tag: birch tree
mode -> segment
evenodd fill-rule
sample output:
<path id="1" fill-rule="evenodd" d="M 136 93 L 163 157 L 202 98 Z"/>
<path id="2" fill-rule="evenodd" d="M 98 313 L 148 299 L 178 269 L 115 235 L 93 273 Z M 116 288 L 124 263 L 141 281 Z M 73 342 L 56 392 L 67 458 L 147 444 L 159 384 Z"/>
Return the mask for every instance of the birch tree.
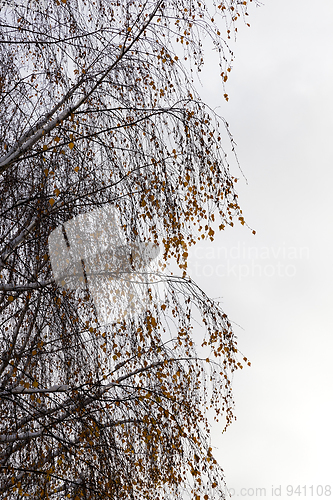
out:
<path id="1" fill-rule="evenodd" d="M 191 280 L 186 271 L 189 247 L 204 239 L 214 240 L 212 221 L 218 221 L 220 231 L 237 220 L 245 224 L 234 187 L 235 181 L 223 150 L 220 129 L 228 130 L 227 124 L 202 102 L 194 87 L 193 77 L 204 68 L 202 37 L 207 35 L 219 55 L 222 99 L 233 57 L 227 43 L 247 14 L 247 1 L 225 0 L 206 6 L 204 0 L 113 0 L 9 0 L 0 4 L 0 183 L 1 213 L 0 236 L 0 306 L 1 310 L 0 363 L 0 437 L 1 497 L 10 500 L 20 498 L 124 499 L 201 498 L 205 500 L 225 497 L 224 473 L 214 457 L 209 438 L 208 408 L 225 429 L 233 421 L 232 373 L 249 361 L 237 352 L 237 343 L 226 313 Z M 112 207 L 123 244 L 110 251 L 114 257 L 121 247 L 126 264 L 116 276 L 108 276 L 109 283 L 135 281 L 137 268 L 133 264 L 133 250 L 149 244 L 159 248 L 159 268 L 143 275 L 147 301 L 136 314 L 102 322 L 85 274 L 83 286 L 61 286 L 51 265 L 51 243 L 55 231 L 65 231 L 75 220 Z M 193 336 L 194 316 L 199 316 L 205 329 L 201 341 L 208 358 L 200 359 Z M 179 275 L 169 275 L 165 266 L 172 257 L 178 263 Z M 162 282 L 164 295 L 156 297 L 156 282 Z"/>

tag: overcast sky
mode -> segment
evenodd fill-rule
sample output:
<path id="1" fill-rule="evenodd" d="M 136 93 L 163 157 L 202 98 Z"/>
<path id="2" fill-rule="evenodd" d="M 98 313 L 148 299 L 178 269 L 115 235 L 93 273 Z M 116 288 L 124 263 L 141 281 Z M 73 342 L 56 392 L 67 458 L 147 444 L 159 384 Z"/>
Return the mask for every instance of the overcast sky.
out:
<path id="1" fill-rule="evenodd" d="M 298 498 L 328 496 L 330 484 L 333 497 L 333 405 L 332 326 L 333 272 L 332 257 L 333 235 L 333 169 L 333 105 L 333 0 L 266 0 L 264 6 L 250 9 L 250 28 L 239 26 L 239 35 L 235 47 L 235 60 L 227 88 L 230 99 L 227 104 L 224 100 L 212 51 L 207 49 L 201 96 L 213 107 L 221 106 L 218 110 L 228 121 L 238 146 L 238 154 L 248 185 L 242 178 L 238 185 L 239 200 L 247 222 L 257 233 L 254 237 L 246 227 L 238 226 L 217 235 L 214 243 L 200 243 L 190 260 L 191 275 L 211 297 L 222 297 L 223 308 L 234 322 L 240 350 L 252 361 L 252 366 L 237 373 L 234 383 L 237 420 L 223 437 L 215 425 L 213 443 L 230 487 L 241 497 L 241 488 L 244 497 L 261 498 L 255 494 L 255 488 L 266 488 L 266 498 L 273 498 L 272 491 L 281 485 L 280 498 Z M 288 484 L 295 489 L 300 485 L 300 494 L 287 495 Z M 235 165 L 233 172 L 241 176 Z"/>

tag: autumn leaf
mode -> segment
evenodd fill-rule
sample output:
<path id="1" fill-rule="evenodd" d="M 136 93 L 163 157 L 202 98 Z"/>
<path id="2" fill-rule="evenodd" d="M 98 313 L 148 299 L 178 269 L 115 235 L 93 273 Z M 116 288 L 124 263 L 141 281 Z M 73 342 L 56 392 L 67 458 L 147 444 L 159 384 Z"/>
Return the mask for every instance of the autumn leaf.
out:
<path id="1" fill-rule="evenodd" d="M 0 187 L 2 201 L 8 198 L 9 181 L 11 202 L 5 209 L 1 280 L 9 282 L 4 305 L 5 358 L 8 368 L 3 369 L 3 391 L 13 391 L 13 397 L 4 398 L 1 415 L 5 440 L 6 465 L 3 495 L 48 499 L 58 491 L 69 498 L 114 498 L 118 491 L 123 500 L 140 497 L 153 500 L 160 485 L 180 491 L 193 469 L 193 500 L 207 499 L 213 481 L 217 498 L 222 498 L 223 476 L 210 456 L 207 470 L 206 408 L 226 415 L 228 425 L 233 418 L 228 369 L 240 368 L 233 349 L 233 330 L 218 303 L 209 299 L 186 275 L 189 248 L 202 234 L 202 240 L 214 236 L 212 211 L 222 229 L 241 215 L 234 192 L 234 181 L 226 166 L 217 127 L 220 120 L 213 110 L 206 108 L 196 90 L 187 85 L 183 62 L 193 54 L 193 72 L 204 62 L 200 39 L 213 14 L 201 7 L 196 10 L 189 0 L 168 3 L 168 13 L 151 2 L 132 2 L 124 16 L 124 2 L 86 1 L 83 15 L 70 0 L 54 0 L 36 14 L 29 9 L 13 23 L 10 49 L 16 58 L 8 62 L 8 78 L 0 81 L 9 121 L 1 124 L 4 131 L 3 144 L 11 144 L 17 154 L 5 156 L 0 168 L 10 168 L 10 175 Z M 127 260 L 127 244 L 144 240 L 164 244 L 161 261 L 156 260 L 156 277 L 150 273 L 150 267 L 133 272 L 133 251 Z M 105 212 L 94 224 L 84 224 L 95 244 L 86 254 L 81 240 L 74 240 L 75 219 L 86 222 L 95 207 Z M 197 313 L 205 323 L 208 352 L 214 363 L 197 354 L 192 332 Z M 119 218 L 101 240 L 101 253 L 93 250 L 109 205 L 113 206 Z M 187 55 L 176 56 L 166 34 L 175 30 L 182 44 L 192 48 Z M 117 247 L 124 249 L 120 279 L 107 275 L 113 267 Z M 94 283 L 101 287 L 108 325 L 102 328 Z M 230 26 L 241 2 L 225 2 L 215 10 L 225 16 L 233 7 Z M 231 62 L 222 57 L 217 74 L 226 81 Z M 169 277 L 167 257 L 175 258 L 181 271 Z M 47 29 L 55 36 L 50 43 L 33 43 Z M 29 76 L 16 74 L 16 61 L 21 61 L 29 67 Z M 117 316 L 118 303 L 127 311 L 133 306 L 134 318 Z M 208 31 L 218 45 L 223 43 L 217 24 Z M 149 299 L 138 305 L 134 297 L 141 287 Z M 103 44 L 93 43 L 104 25 L 113 29 L 103 31 Z M 212 401 L 204 383 L 210 376 L 214 391 Z M 93 267 L 101 267 L 95 280 L 90 278 Z M 17 468 L 15 487 L 15 493 L 10 479 Z M 137 36 L 136 45 L 130 44 L 134 28 Z M 203 474 L 207 480 L 207 491 L 200 482 Z M 113 241 L 114 228 L 119 232 L 119 241 Z M 24 392 L 28 380 L 34 389 Z M 166 291 L 159 290 L 161 279 Z"/>

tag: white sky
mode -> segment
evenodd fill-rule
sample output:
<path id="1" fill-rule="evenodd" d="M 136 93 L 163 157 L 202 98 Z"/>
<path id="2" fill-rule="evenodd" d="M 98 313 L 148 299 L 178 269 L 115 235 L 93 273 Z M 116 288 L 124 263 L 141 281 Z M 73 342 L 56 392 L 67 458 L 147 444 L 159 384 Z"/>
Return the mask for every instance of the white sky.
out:
<path id="1" fill-rule="evenodd" d="M 333 114 L 333 0 L 266 0 L 264 6 L 250 9 L 250 28 L 239 25 L 239 35 L 235 47 L 235 62 L 227 84 L 229 103 L 224 101 L 213 53 L 209 48 L 206 53 L 207 64 L 202 74 L 203 87 L 199 92 L 212 107 L 221 106 L 218 110 L 227 120 L 237 143 L 240 162 L 248 181 L 247 186 L 243 178 L 238 185 L 239 198 L 246 222 L 257 231 L 256 236 L 240 225 L 217 235 L 215 242 L 197 245 L 197 255 L 192 253 L 190 263 L 191 275 L 211 297 L 223 297 L 223 307 L 230 318 L 243 328 L 235 326 L 239 347 L 252 363 L 252 367 L 244 369 L 236 375 L 234 386 L 237 420 L 224 435 L 215 426 L 213 444 L 226 476 L 228 486 L 235 489 L 239 497 L 264 498 L 254 493 L 256 488 L 266 488 L 266 498 L 273 498 L 272 489 L 281 485 L 281 498 L 301 498 L 312 496 L 318 499 L 317 487 L 329 486 L 333 497 L 333 403 L 332 330 L 333 268 L 332 264 L 333 230 L 332 218 L 333 206 L 333 143 L 332 136 Z M 287 495 L 287 485 L 301 486 L 300 494 Z"/>

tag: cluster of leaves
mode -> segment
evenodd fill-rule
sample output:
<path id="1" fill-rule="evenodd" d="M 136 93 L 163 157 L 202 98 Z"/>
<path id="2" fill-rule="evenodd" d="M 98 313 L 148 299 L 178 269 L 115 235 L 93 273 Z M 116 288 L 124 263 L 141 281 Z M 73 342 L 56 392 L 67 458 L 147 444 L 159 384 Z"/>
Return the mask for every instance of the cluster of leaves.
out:
<path id="1" fill-rule="evenodd" d="M 221 498 L 224 494 L 223 474 L 212 454 L 207 437 L 209 429 L 204 409 L 210 407 L 226 417 L 226 426 L 232 421 L 231 373 L 238 368 L 236 341 L 226 314 L 185 274 L 189 246 L 202 238 L 213 238 L 212 220 L 220 219 L 220 230 L 237 218 L 244 223 L 219 133 L 220 119 L 202 102 L 192 86 L 191 73 L 204 65 L 200 36 L 208 34 L 219 51 L 222 83 L 226 82 L 232 56 L 221 36 L 217 20 L 225 22 L 228 37 L 238 18 L 247 15 L 247 1 L 231 0 L 214 5 L 212 14 L 202 0 L 137 1 L 133 0 L 51 0 L 45 3 L 32 0 L 21 0 L 0 11 L 0 196 L 1 200 L 0 255 L 1 360 L 0 367 L 0 490 L 3 498 L 60 498 L 113 499 L 183 497 L 185 489 L 195 498 Z M 165 301 L 153 302 L 148 310 L 137 317 L 101 329 L 89 292 L 61 291 L 53 280 L 49 258 L 48 237 L 55 228 L 75 216 L 112 203 L 118 213 L 124 238 L 129 242 L 152 240 L 162 245 L 164 261 L 174 256 L 184 275 L 178 277 L 162 275 L 167 292 Z M 202 344 L 211 350 L 207 360 L 198 359 L 192 334 L 193 308 L 199 311 L 207 332 Z"/>

